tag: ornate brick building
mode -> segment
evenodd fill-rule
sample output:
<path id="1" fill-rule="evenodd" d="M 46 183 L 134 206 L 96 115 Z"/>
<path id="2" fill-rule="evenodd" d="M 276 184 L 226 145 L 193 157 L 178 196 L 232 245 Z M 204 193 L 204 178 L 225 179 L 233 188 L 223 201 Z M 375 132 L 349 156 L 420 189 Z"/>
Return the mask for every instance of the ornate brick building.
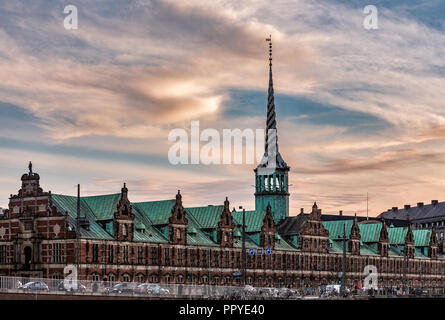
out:
<path id="1" fill-rule="evenodd" d="M 245 213 L 245 260 L 242 251 L 242 212 L 231 210 L 227 197 L 221 204 L 202 207 L 187 207 L 179 190 L 173 199 L 159 201 L 131 202 L 131 193 L 125 184 L 119 193 L 86 197 L 62 195 L 44 191 L 40 186 L 40 176 L 29 167 L 29 171 L 21 177 L 22 186 L 16 195 L 11 195 L 8 208 L 0 216 L 0 275 L 8 275 L 62 278 L 65 265 L 74 264 L 78 267 L 80 279 L 107 281 L 124 281 L 229 285 L 240 284 L 239 272 L 245 268 L 247 283 L 257 286 L 288 286 L 296 288 L 337 283 L 344 264 L 346 271 L 346 283 L 351 287 L 364 280 L 364 266 L 373 265 L 378 269 L 380 286 L 400 285 L 405 282 L 412 286 L 442 286 L 445 264 L 439 251 L 435 229 L 414 230 L 409 222 L 404 226 L 395 226 L 380 219 L 366 220 L 356 217 L 343 216 L 339 219 L 326 219 L 315 202 L 310 213 L 301 212 L 298 216 L 289 216 L 288 167 L 279 153 L 275 153 L 277 166 L 273 172 L 262 173 L 261 168 L 267 166 L 269 139 L 266 139 L 266 152 L 262 162 L 255 170 L 256 192 L 256 209 Z M 272 74 L 272 60 L 270 56 L 269 91 L 267 110 L 267 129 L 276 129 Z"/>

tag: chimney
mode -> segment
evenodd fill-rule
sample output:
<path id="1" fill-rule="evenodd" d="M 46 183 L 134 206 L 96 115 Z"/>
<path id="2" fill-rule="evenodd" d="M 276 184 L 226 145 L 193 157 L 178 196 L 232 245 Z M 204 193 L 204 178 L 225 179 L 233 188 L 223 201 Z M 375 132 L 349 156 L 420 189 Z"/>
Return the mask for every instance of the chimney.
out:
<path id="1" fill-rule="evenodd" d="M 341 210 L 339 210 L 339 216 L 342 216 L 343 215 L 343 211 Z"/>
<path id="2" fill-rule="evenodd" d="M 438 204 L 438 200 L 432 200 L 431 203 L 433 205 L 437 205 Z"/>
<path id="3" fill-rule="evenodd" d="M 409 204 L 405 204 L 407 205 L 404 205 L 404 209 L 406 210 L 410 209 L 410 205 Z"/>
<path id="4" fill-rule="evenodd" d="M 304 214 L 304 208 L 300 208 L 300 214 Z"/>
<path id="5" fill-rule="evenodd" d="M 418 202 L 417 205 L 417 207 L 420 207 L 418 208 L 423 207 L 424 203 L 422 202 Z"/>
<path id="6" fill-rule="evenodd" d="M 398 207 L 392 207 L 392 211 L 394 212 L 398 211 Z"/>

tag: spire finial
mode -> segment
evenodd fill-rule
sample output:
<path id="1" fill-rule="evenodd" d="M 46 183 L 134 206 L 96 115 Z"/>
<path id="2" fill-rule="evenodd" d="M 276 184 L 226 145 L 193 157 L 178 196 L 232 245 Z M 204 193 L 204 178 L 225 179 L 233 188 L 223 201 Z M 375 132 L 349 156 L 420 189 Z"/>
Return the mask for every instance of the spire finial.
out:
<path id="1" fill-rule="evenodd" d="M 269 38 L 266 38 L 266 41 L 269 42 L 269 62 L 270 60 L 269 65 L 271 68 L 272 64 L 272 42 L 271 35 L 269 35 Z"/>
<path id="2" fill-rule="evenodd" d="M 32 163 L 33 162 L 29 161 L 29 165 L 28 166 L 29 170 L 29 174 L 32 174 Z"/>

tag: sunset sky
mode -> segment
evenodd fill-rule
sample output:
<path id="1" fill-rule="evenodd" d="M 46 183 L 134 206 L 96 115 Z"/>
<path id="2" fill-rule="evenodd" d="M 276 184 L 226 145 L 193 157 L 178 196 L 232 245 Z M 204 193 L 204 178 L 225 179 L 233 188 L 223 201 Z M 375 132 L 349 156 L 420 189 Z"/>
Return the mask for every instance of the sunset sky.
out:
<path id="1" fill-rule="evenodd" d="M 190 129 L 190 121 L 199 119 L 201 129 L 247 128 L 260 129 L 265 127 L 268 76 L 267 35 L 272 34 L 274 53 L 274 85 L 280 152 L 290 168 L 291 215 L 298 214 L 300 206 L 308 211 L 315 200 L 324 213 L 366 214 L 366 193 L 369 192 L 369 213 L 374 216 L 391 207 L 445 199 L 445 2 L 437 0 L 419 1 L 396 0 L 371 2 L 378 8 L 378 30 L 368 30 L 363 27 L 364 1 L 327 1 L 321 0 L 265 1 L 261 0 L 163 1 L 134 0 L 100 1 L 6 1 L 0 0 L 0 207 L 7 207 L 9 195 L 19 190 L 21 174 L 27 171 L 28 161 L 32 160 L 34 171 L 40 174 L 42 187 L 55 193 L 75 194 L 77 182 L 81 184 L 83 196 L 119 192 L 125 180 L 131 201 L 170 199 L 180 188 L 185 206 L 222 204 L 227 195 L 233 206 L 254 207 L 254 165 L 171 165 L 167 156 L 172 143 L 166 137 L 175 128 Z M 65 30 L 63 9 L 69 3 L 78 7 L 78 30 Z"/>

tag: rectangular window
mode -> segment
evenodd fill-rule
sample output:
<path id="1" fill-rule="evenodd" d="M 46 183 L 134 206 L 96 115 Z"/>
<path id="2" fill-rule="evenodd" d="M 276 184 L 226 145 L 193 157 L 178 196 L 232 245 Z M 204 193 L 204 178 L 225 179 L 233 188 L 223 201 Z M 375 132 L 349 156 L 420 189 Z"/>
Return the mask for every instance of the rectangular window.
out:
<path id="1" fill-rule="evenodd" d="M 229 251 L 226 251 L 225 254 L 225 267 L 228 268 L 229 266 Z"/>
<path id="2" fill-rule="evenodd" d="M 113 264 L 114 262 L 114 249 L 113 245 L 108 245 L 107 248 L 108 253 L 107 254 L 108 263 Z"/>
<path id="3" fill-rule="evenodd" d="M 183 264 L 183 251 L 182 249 L 178 249 L 178 259 L 177 257 L 178 262 L 178 266 L 182 266 Z"/>
<path id="4" fill-rule="evenodd" d="M 128 252 L 129 254 L 128 250 L 129 250 L 128 246 L 123 246 L 123 263 L 128 263 Z"/>
<path id="5" fill-rule="evenodd" d="M 61 263 L 62 261 L 62 251 L 61 244 L 59 243 L 55 243 L 51 246 L 53 247 L 52 253 L 53 257 L 53 263 Z"/>
<path id="6" fill-rule="evenodd" d="M 236 268 L 240 268 L 241 267 L 241 263 L 240 258 L 241 257 L 240 252 L 236 252 Z"/>
<path id="7" fill-rule="evenodd" d="M 211 251 L 211 259 L 212 267 L 217 267 L 217 252 L 215 251 Z"/>
<path id="8" fill-rule="evenodd" d="M 99 245 L 97 244 L 92 244 L 92 262 L 94 263 L 98 263 L 99 261 Z"/>
<path id="9" fill-rule="evenodd" d="M 202 254 L 203 267 L 208 267 L 208 261 L 207 252 L 208 251 L 204 250 L 201 252 Z"/>
<path id="10" fill-rule="evenodd" d="M 157 248 L 156 247 L 152 247 L 151 250 L 151 264 L 154 265 L 158 264 L 157 252 Z"/>
<path id="11" fill-rule="evenodd" d="M 143 247 L 139 246 L 138 248 L 137 246 L 137 263 L 139 264 L 143 264 Z"/>
<path id="12" fill-rule="evenodd" d="M 193 267 L 195 267 L 196 259 L 195 255 L 195 251 L 194 249 L 190 249 L 190 265 Z"/>
<path id="13" fill-rule="evenodd" d="M 0 264 L 6 264 L 7 262 L 7 246 L 5 245 L 0 245 Z"/>
<path id="14" fill-rule="evenodd" d="M 170 250 L 169 248 L 165 248 L 164 251 L 164 258 L 165 264 L 166 266 L 170 265 Z"/>

